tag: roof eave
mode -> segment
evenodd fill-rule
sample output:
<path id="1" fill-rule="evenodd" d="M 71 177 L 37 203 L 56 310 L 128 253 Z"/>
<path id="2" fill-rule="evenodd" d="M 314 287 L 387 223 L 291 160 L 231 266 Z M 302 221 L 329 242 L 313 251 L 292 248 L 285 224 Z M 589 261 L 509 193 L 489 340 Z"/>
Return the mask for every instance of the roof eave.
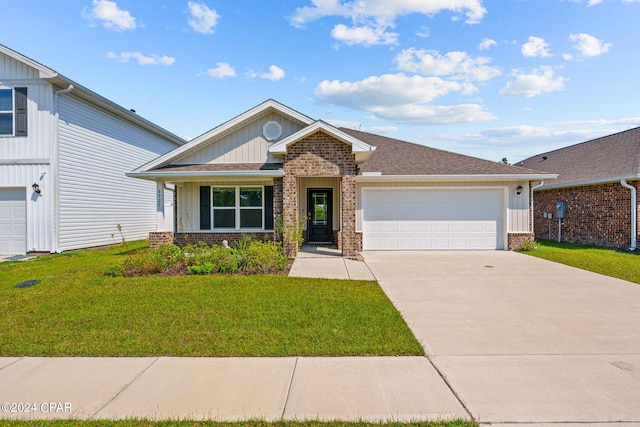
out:
<path id="1" fill-rule="evenodd" d="M 604 184 L 616 182 L 623 180 L 640 180 L 640 174 L 628 174 L 630 175 L 616 176 L 579 181 L 565 182 L 556 184 L 552 184 L 541 186 L 534 191 L 540 191 L 573 187 L 577 187 L 593 185 Z"/>
<path id="2" fill-rule="evenodd" d="M 126 173 L 127 177 L 156 181 L 165 181 L 198 178 L 271 178 L 284 177 L 284 170 L 270 170 L 268 171 L 202 171 L 162 172 L 158 171 L 140 172 L 135 172 Z"/>
<path id="3" fill-rule="evenodd" d="M 555 174 L 469 174 L 439 175 L 359 175 L 355 177 L 355 181 L 360 182 L 383 182 L 388 181 L 392 182 L 409 181 L 427 181 L 450 182 L 479 181 L 487 182 L 492 181 L 528 181 L 554 179 L 559 175 Z"/>

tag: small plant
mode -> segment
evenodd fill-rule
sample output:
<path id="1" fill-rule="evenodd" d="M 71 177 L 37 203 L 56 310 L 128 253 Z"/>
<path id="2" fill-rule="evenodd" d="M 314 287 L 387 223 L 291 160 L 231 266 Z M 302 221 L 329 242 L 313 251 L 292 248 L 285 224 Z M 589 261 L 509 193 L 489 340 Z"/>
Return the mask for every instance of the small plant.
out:
<path id="1" fill-rule="evenodd" d="M 174 244 L 167 244 L 159 247 L 153 250 L 151 250 L 156 262 L 162 271 L 165 270 L 173 265 L 178 262 L 182 262 L 184 258 L 184 254 L 182 248 Z"/>
<path id="2" fill-rule="evenodd" d="M 104 276 L 109 277 L 120 277 L 124 276 L 125 270 L 123 265 L 119 264 L 115 265 L 112 265 L 107 267 L 104 272 Z"/>
<path id="3" fill-rule="evenodd" d="M 215 269 L 215 266 L 211 263 L 203 263 L 205 264 L 197 265 L 193 265 L 188 267 L 187 270 L 188 274 L 195 275 L 209 275 L 213 273 Z"/>
<path id="4" fill-rule="evenodd" d="M 122 227 L 121 224 L 116 224 L 116 226 L 121 237 L 122 242 L 125 247 L 126 251 L 130 261 L 133 262 L 133 258 L 122 231 Z"/>
<path id="5" fill-rule="evenodd" d="M 289 223 L 285 223 L 284 214 L 279 214 L 276 219 L 275 229 L 277 238 L 283 241 L 283 246 L 287 255 L 292 255 L 294 248 L 300 249 L 304 242 L 304 226 L 307 218 L 304 216 L 299 218 L 295 221 Z"/>
<path id="6" fill-rule="evenodd" d="M 281 270 L 285 268 L 288 262 L 288 257 L 284 254 L 281 242 L 264 241 L 266 242 L 253 241 L 247 249 L 248 261 L 247 268 L 251 271 L 264 274 L 270 272 L 275 269 L 277 270 Z"/>
<path id="7" fill-rule="evenodd" d="M 528 239 L 524 241 L 517 250 L 519 252 L 526 252 L 534 250 L 538 248 L 537 243 L 533 240 Z"/>

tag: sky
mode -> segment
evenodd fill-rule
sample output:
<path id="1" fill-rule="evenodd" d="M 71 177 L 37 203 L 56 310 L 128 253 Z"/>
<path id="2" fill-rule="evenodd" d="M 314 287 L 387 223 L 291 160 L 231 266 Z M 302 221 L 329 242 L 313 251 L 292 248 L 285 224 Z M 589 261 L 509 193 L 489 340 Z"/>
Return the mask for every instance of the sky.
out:
<path id="1" fill-rule="evenodd" d="M 511 163 L 541 153 L 640 126 L 640 0 L 282 0 L 277 2 L 250 0 L 64 0 L 0 0 L 5 18 L 0 28 L 0 43 L 31 58 L 185 139 L 193 138 L 271 98 L 310 117 L 343 126 L 496 161 L 506 158 Z"/>

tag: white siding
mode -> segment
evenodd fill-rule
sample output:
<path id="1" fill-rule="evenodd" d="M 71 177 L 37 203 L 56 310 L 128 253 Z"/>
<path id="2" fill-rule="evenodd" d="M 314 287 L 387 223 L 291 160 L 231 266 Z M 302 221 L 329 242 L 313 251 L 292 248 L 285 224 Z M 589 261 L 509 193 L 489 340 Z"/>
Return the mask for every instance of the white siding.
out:
<path id="1" fill-rule="evenodd" d="M 156 229 L 156 183 L 125 177 L 126 173 L 176 147 L 168 142 L 123 120 L 98 109 L 70 95 L 64 95 L 59 98 L 59 236 L 60 251 L 84 247 L 111 244 L 120 240 L 116 224 L 121 224 L 126 240 L 146 238 L 149 232 Z"/>
<path id="2" fill-rule="evenodd" d="M 22 188 L 26 193 L 26 208 L 27 222 L 26 235 L 27 251 L 50 251 L 52 236 L 52 219 L 53 205 L 55 198 L 54 194 L 50 191 L 52 187 L 51 182 L 52 176 L 49 165 L 25 164 L 27 165 L 0 165 L 0 188 Z M 35 182 L 40 186 L 43 196 L 38 196 L 33 192 L 31 187 Z"/>
<path id="3" fill-rule="evenodd" d="M 35 80 L 39 79 L 39 72 L 33 68 L 23 63 L 3 54 L 0 54 L 0 80 Z"/>
<path id="4" fill-rule="evenodd" d="M 282 139 L 300 130 L 302 126 L 275 113 L 270 113 L 229 134 L 225 135 L 205 146 L 200 150 L 174 162 L 174 164 L 196 164 L 219 163 L 256 163 L 275 162 L 267 151 L 268 145 L 278 141 L 267 142 L 263 135 L 263 125 L 272 120 L 278 121 L 282 127 Z"/>
<path id="5" fill-rule="evenodd" d="M 357 231 L 362 231 L 362 209 L 361 204 L 363 188 L 384 187 L 485 187 L 508 186 L 507 196 L 508 200 L 507 217 L 507 232 L 529 232 L 529 185 L 527 181 L 506 183 L 502 182 L 473 182 L 468 182 L 387 182 L 357 183 L 356 210 L 356 227 Z M 523 190 L 521 196 L 516 196 L 516 189 L 518 185 L 523 185 Z"/>

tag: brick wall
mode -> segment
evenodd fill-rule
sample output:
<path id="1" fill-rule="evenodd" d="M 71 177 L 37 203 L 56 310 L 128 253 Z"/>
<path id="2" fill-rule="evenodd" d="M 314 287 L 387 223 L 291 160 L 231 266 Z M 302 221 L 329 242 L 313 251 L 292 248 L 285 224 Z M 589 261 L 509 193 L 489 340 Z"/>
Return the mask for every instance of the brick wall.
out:
<path id="1" fill-rule="evenodd" d="M 159 231 L 155 232 L 149 232 L 149 247 L 153 249 L 158 248 L 158 247 L 166 244 L 170 244 L 174 242 L 174 233 L 170 231 Z"/>
<path id="2" fill-rule="evenodd" d="M 519 249 L 525 241 L 535 240 L 532 233 L 520 232 L 518 233 L 508 233 L 508 250 L 513 251 Z"/>
<path id="3" fill-rule="evenodd" d="M 321 131 L 319 131 L 287 147 L 283 167 L 285 174 L 283 181 L 283 206 L 285 223 L 292 223 L 298 219 L 298 193 L 297 178 L 305 176 L 309 177 L 318 176 L 334 176 L 341 177 L 342 184 L 342 213 L 341 236 L 339 244 L 345 257 L 355 258 L 357 254 L 357 237 L 355 231 L 355 185 L 354 178 L 356 171 L 355 155 L 352 151 L 350 146 Z M 295 256 L 298 248 L 285 242 L 284 245 L 290 256 Z"/>
<path id="4" fill-rule="evenodd" d="M 254 240 L 262 241 L 271 240 L 274 238 L 274 233 L 270 232 L 244 233 L 237 232 L 221 233 L 218 232 L 214 233 L 201 232 L 197 233 L 175 233 L 175 243 L 180 246 L 184 246 L 188 244 L 196 244 L 200 242 L 206 243 L 209 245 L 221 245 L 225 239 L 230 244 L 235 241 L 241 240 L 245 236 L 249 236 Z"/>
<path id="5" fill-rule="evenodd" d="M 567 203 L 567 218 L 562 220 L 562 241 L 567 242 L 614 248 L 628 248 L 631 243 L 631 224 L 630 213 L 631 191 L 621 186 L 620 182 L 604 184 L 539 191 L 534 192 L 534 207 L 535 235 L 537 239 L 546 239 L 557 240 L 558 232 L 558 221 L 555 210 L 556 202 L 563 201 Z M 549 220 L 543 217 L 544 212 L 553 213 L 553 218 Z M 638 182 L 629 183 L 638 189 Z"/>

